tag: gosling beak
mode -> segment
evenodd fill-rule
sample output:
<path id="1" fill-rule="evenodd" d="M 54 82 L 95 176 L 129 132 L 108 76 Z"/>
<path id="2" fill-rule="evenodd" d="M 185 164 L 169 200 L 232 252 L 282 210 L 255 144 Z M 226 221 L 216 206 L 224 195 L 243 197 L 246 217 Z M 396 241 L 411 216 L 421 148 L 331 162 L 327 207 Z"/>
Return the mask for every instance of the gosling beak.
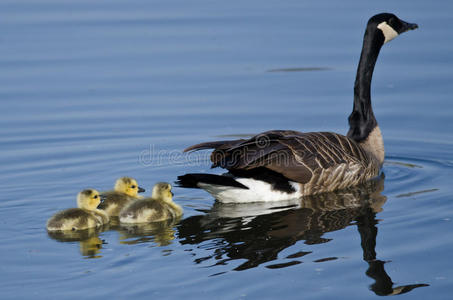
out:
<path id="1" fill-rule="evenodd" d="M 170 192 L 173 198 L 174 194 L 173 192 L 172 192 Z"/>
<path id="2" fill-rule="evenodd" d="M 138 187 L 138 193 L 142 193 L 146 191 L 144 188 L 140 187 Z"/>
<path id="3" fill-rule="evenodd" d="M 105 195 L 100 195 L 100 202 L 101 204 L 106 200 L 107 196 Z"/>
<path id="4" fill-rule="evenodd" d="M 401 32 L 399 33 L 402 33 L 410 30 L 414 30 L 418 28 L 418 25 L 414 23 L 409 23 L 401 20 L 401 21 L 403 25 L 401 29 L 400 28 Z"/>

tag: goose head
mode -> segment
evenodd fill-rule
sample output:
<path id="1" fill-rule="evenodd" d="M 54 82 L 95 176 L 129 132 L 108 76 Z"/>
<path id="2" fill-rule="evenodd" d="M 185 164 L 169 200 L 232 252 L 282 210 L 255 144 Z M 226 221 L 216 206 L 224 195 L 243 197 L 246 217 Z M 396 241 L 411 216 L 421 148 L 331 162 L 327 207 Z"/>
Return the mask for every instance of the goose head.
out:
<path id="1" fill-rule="evenodd" d="M 354 104 L 353 111 L 349 117 L 349 123 L 350 127 L 347 136 L 358 142 L 366 141 L 370 135 L 377 126 L 377 122 L 372 109 L 371 100 L 371 84 L 374 68 L 380 51 L 382 46 L 404 32 L 418 28 L 417 24 L 405 22 L 393 14 L 389 13 L 382 13 L 373 16 L 369 19 L 364 36 L 362 49 L 356 75 L 354 87 Z M 378 147 L 383 149 L 383 145 L 382 138 L 379 131 L 375 131 L 375 139 L 378 143 Z M 370 149 L 376 149 L 375 145 Z"/>
<path id="2" fill-rule="evenodd" d="M 117 178 L 114 188 L 115 191 L 126 194 L 132 197 L 137 197 L 138 193 L 144 192 L 146 190 L 140 187 L 139 187 L 136 180 L 132 178 L 128 177 L 122 177 L 118 179 Z"/>
<path id="3" fill-rule="evenodd" d="M 161 182 L 154 185 L 152 192 L 152 198 L 158 200 L 164 201 L 169 203 L 172 202 L 173 194 L 171 191 L 172 188 L 171 184 L 165 182 Z"/>
<path id="4" fill-rule="evenodd" d="M 93 189 L 87 189 L 78 193 L 77 198 L 77 200 L 78 208 L 92 211 L 96 209 L 99 205 L 101 201 L 101 199 L 100 195 L 98 191 Z"/>
<path id="5" fill-rule="evenodd" d="M 400 19 L 395 15 L 390 13 L 382 13 L 374 16 L 369 19 L 367 26 L 367 31 L 375 32 L 379 39 L 381 44 L 382 45 L 390 41 L 402 33 L 411 30 L 418 28 L 418 25 L 414 23 L 409 23 L 404 21 Z"/>

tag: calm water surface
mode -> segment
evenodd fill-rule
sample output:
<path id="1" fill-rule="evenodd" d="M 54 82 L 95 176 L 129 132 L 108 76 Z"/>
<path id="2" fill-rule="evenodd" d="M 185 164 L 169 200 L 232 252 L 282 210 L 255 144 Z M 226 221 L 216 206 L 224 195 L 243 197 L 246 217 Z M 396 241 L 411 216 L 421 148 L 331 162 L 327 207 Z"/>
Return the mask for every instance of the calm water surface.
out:
<path id="1" fill-rule="evenodd" d="M 0 121 L 0 194 L 1 233 L 0 298 L 6 299 L 96 298 L 103 295 L 111 298 L 214 299 L 367 299 L 396 293 L 400 299 L 450 299 L 453 285 L 453 205 L 451 180 L 453 168 L 453 86 L 452 4 L 447 1 L 381 1 L 377 4 L 351 1 L 218 1 L 59 1 L 3 0 L 0 4 L 0 93 L 2 117 Z M 347 131 L 347 118 L 352 106 L 352 88 L 365 24 L 371 14 L 390 10 L 406 21 L 419 23 L 419 30 L 402 35 L 384 47 L 376 68 L 373 85 L 374 110 L 384 134 L 386 155 L 382 178 L 361 188 L 275 205 L 221 205 L 203 191 L 175 188 L 176 201 L 184 207 L 184 216 L 177 222 L 125 227 L 113 222 L 101 231 L 78 232 L 70 235 L 48 235 L 45 229 L 46 220 L 58 210 L 74 207 L 77 192 L 86 187 L 109 190 L 118 176 L 133 176 L 149 191 L 156 181 L 173 182 L 179 174 L 209 171 L 208 153 L 185 157 L 180 151 L 186 146 L 203 141 L 249 135 L 270 129 Z"/>

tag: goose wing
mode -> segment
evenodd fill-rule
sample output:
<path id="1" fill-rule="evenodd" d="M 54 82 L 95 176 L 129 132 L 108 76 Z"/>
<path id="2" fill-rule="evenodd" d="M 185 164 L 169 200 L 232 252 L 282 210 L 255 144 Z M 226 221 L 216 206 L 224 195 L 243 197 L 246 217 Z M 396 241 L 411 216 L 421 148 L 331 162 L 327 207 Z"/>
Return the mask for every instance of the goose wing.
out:
<path id="1" fill-rule="evenodd" d="M 354 141 L 342 135 L 329 132 L 314 132 L 304 133 L 296 131 L 274 130 L 265 132 L 248 139 L 210 142 L 198 144 L 185 149 L 184 151 L 194 151 L 204 149 L 214 149 L 211 155 L 212 167 L 221 167 L 231 171 L 240 170 L 248 170 L 263 167 L 281 174 L 290 180 L 302 183 L 308 183 L 314 174 L 341 164 L 358 164 L 366 167 L 369 163 L 369 159 L 364 150 Z"/>

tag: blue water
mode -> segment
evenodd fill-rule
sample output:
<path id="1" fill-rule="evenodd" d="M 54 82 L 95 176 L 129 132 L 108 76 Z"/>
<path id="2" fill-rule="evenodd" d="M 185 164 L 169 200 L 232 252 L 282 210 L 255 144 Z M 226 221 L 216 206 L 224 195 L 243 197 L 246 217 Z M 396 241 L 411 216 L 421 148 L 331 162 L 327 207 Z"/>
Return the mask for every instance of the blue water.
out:
<path id="1" fill-rule="evenodd" d="M 367 299 L 398 292 L 401 299 L 450 299 L 453 282 L 453 210 L 451 177 L 453 169 L 453 85 L 452 3 L 445 1 L 380 1 L 375 3 L 350 1 L 187 1 L 60 1 L 4 0 L 0 2 L 0 95 L 1 102 L 0 135 L 0 239 L 0 299 L 113 298 L 214 299 Z M 385 179 L 346 192 L 273 207 L 258 205 L 221 205 L 204 191 L 175 188 L 175 200 L 186 210 L 180 222 L 126 228 L 113 223 L 102 231 L 63 237 L 47 235 L 45 221 L 58 210 L 76 206 L 75 195 L 84 188 L 111 189 L 116 178 L 130 175 L 149 191 L 156 181 L 172 181 L 185 172 L 221 172 L 209 169 L 208 153 L 185 157 L 180 150 L 198 142 L 249 135 L 271 129 L 347 132 L 347 117 L 352 107 L 352 91 L 365 23 L 371 15 L 384 11 L 394 12 L 405 21 L 419 23 L 420 29 L 402 35 L 383 47 L 374 74 L 372 92 L 374 110 L 383 133 L 386 147 Z"/>

